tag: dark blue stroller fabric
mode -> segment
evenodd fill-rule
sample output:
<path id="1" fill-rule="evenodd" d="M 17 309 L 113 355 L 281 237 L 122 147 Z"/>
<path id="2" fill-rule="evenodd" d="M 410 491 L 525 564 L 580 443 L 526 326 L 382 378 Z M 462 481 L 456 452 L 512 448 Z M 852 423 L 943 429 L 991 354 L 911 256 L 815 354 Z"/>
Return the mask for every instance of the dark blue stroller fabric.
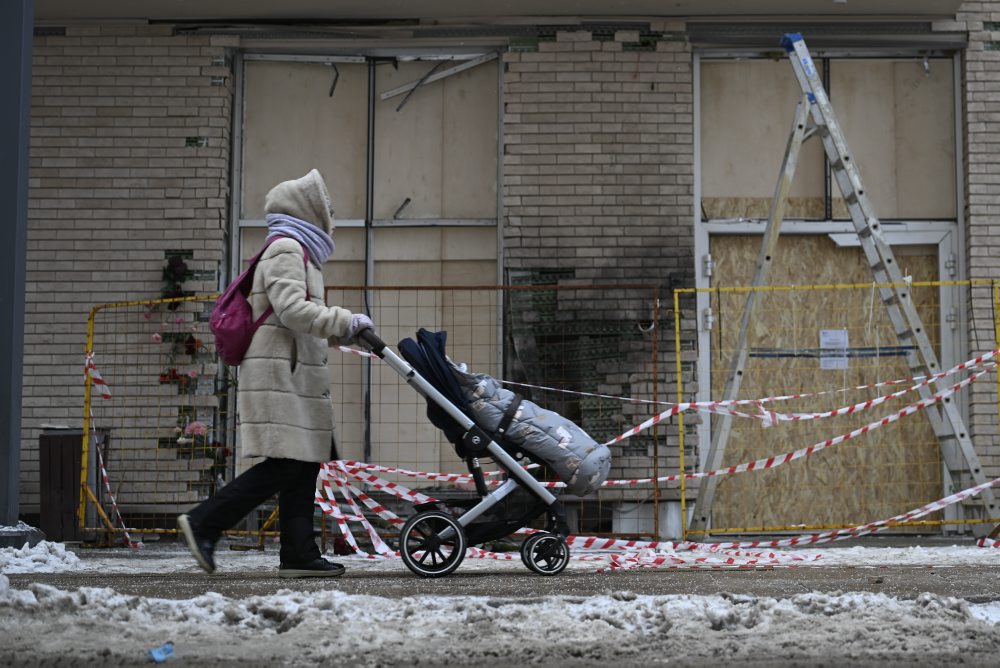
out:
<path id="1" fill-rule="evenodd" d="M 422 328 L 417 331 L 417 341 L 409 338 L 400 341 L 398 348 L 404 359 L 423 377 L 465 414 L 469 414 L 468 405 L 461 387 L 452 370 L 445 353 L 447 331 L 433 332 Z M 462 439 L 466 431 L 442 408 L 433 401 L 428 400 L 427 416 L 433 425 L 442 431 L 461 454 Z"/>

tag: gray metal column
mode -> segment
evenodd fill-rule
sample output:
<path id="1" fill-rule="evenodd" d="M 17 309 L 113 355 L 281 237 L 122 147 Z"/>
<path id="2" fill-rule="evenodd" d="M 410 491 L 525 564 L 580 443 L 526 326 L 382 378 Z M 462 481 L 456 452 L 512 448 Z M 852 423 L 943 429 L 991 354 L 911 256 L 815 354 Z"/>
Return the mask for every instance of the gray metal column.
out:
<path id="1" fill-rule="evenodd" d="M 0 425 L 3 430 L 0 443 L 0 527 L 17 525 L 19 510 L 22 367 L 24 321 L 26 228 L 27 224 L 28 156 L 30 119 L 31 59 L 34 14 L 33 0 L 8 0 L 0 3 L 0 90 L 6 91 L 0 98 L 0 153 L 5 157 L 0 162 L 0 239 L 0 336 Z"/>

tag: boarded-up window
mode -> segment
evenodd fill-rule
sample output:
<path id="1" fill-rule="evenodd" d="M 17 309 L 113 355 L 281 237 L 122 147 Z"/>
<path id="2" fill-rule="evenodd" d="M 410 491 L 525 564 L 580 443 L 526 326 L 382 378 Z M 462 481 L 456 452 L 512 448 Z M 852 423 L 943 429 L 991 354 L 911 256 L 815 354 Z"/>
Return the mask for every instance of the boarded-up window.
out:
<path id="1" fill-rule="evenodd" d="M 495 64 L 487 63 L 420 87 L 407 98 L 405 93 L 377 102 L 375 124 L 375 219 L 390 219 L 409 200 L 399 213 L 400 219 L 483 219 L 496 217 L 498 89 Z M 435 68 L 435 62 L 400 62 L 398 67 L 380 66 L 377 70 L 377 89 L 380 94 L 408 83 L 420 80 Z M 452 65 L 446 62 L 437 66 L 437 72 Z"/>
<path id="2" fill-rule="evenodd" d="M 371 313 L 381 336 L 392 345 L 421 328 L 449 331 L 449 351 L 478 371 L 496 373 L 499 347 L 497 290 L 467 287 L 493 285 L 497 278 L 498 63 L 495 59 L 424 84 L 412 91 L 381 100 L 381 94 L 455 67 L 461 60 L 413 60 L 335 63 L 247 59 L 244 70 L 242 183 L 240 217 L 245 222 L 240 247 L 243 262 L 258 250 L 267 231 L 260 227 L 266 192 L 277 183 L 318 168 L 327 181 L 340 225 L 335 232 L 336 252 L 323 269 L 329 303 Z M 330 350 L 331 393 L 336 407 L 340 455 L 362 460 L 367 433 L 372 461 L 419 470 L 460 470 L 457 459 L 441 433 L 426 420 L 424 401 L 385 366 L 375 365 L 370 397 L 371 418 L 366 418 L 366 383 L 362 359 Z M 369 103 L 374 112 L 374 132 L 369 136 Z M 374 210 L 365 228 L 368 197 Z M 374 90 L 369 91 L 369 74 L 374 67 Z M 369 165 L 369 141 L 374 147 Z"/>
<path id="3" fill-rule="evenodd" d="M 884 219 L 951 219 L 956 218 L 953 61 L 940 59 L 836 59 L 816 61 L 821 72 L 829 71 L 828 92 L 878 216 Z M 702 203 L 707 219 L 766 217 L 776 184 L 796 104 L 802 95 L 789 63 L 784 60 L 703 61 L 701 68 L 701 153 Z M 800 155 L 786 217 L 812 219 L 848 217 L 834 183 L 832 193 L 824 192 L 825 166 L 821 142 L 816 138 L 807 141 Z"/>
<path id="4" fill-rule="evenodd" d="M 332 97 L 330 92 L 335 74 L 332 66 L 316 63 L 250 61 L 246 63 L 244 102 L 243 184 L 241 219 L 263 219 L 264 198 L 269 189 L 279 182 L 305 174 L 311 168 L 318 168 L 327 182 L 338 219 L 363 219 L 365 215 L 367 109 L 367 64 L 337 63 L 337 82 Z"/>

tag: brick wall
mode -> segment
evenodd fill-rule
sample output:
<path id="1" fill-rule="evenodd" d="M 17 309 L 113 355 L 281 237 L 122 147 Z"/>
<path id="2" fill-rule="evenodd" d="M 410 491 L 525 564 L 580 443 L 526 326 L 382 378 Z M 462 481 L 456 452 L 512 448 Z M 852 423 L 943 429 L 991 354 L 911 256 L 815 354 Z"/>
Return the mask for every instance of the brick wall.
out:
<path id="1" fill-rule="evenodd" d="M 968 30 L 969 44 L 963 59 L 962 101 L 964 114 L 963 152 L 965 156 L 965 181 L 964 186 L 968 279 L 1000 279 L 1000 157 L 1000 39 L 1000 1 L 965 2 L 955 21 L 935 26 L 944 29 Z M 974 443 L 988 478 L 1000 477 L 1000 440 L 998 436 L 997 387 L 996 382 L 981 382 L 973 386 L 969 425 Z M 972 305 L 969 350 L 980 351 L 982 341 L 994 341 L 993 319 L 996 315 L 991 301 L 983 293 Z"/>
<path id="2" fill-rule="evenodd" d="M 512 280 L 524 273 L 538 281 L 555 280 L 588 283 L 641 283 L 661 286 L 660 298 L 670 302 L 669 287 L 693 282 L 693 116 L 692 59 L 681 25 L 669 25 L 654 38 L 627 30 L 596 38 L 590 31 L 557 32 L 554 40 L 540 42 L 535 50 L 505 53 L 504 104 L 504 262 Z M 628 292 L 596 291 L 559 305 L 559 312 L 545 318 L 560 317 L 567 328 L 579 329 L 580 350 L 588 338 L 598 340 L 598 330 L 620 332 L 614 340 L 603 339 L 596 347 L 612 346 L 610 359 L 581 361 L 581 377 L 592 371 L 599 385 L 585 388 L 620 396 L 649 396 L 651 374 L 648 335 L 642 344 L 636 326 L 650 319 L 650 302 Z M 616 452 L 612 477 L 638 477 L 650 474 L 650 453 L 637 438 L 627 453 Z M 648 407 L 624 407 L 620 425 L 636 424 L 649 416 Z M 661 354 L 672 340 L 670 314 L 659 323 Z M 672 379 L 669 356 L 662 355 L 657 377 Z M 676 442 L 661 443 L 660 454 L 676 453 Z M 659 397 L 672 396 L 673 389 L 660 381 Z M 677 463 L 671 456 L 669 466 L 675 471 Z"/>
<path id="3" fill-rule="evenodd" d="M 623 46 L 638 41 L 638 33 L 617 32 L 614 41 L 594 41 L 590 32 L 558 32 L 555 41 L 541 42 L 536 51 L 505 54 L 504 154 L 505 258 L 507 269 L 573 269 L 577 279 L 664 282 L 690 275 L 692 262 L 693 132 L 691 53 L 684 41 L 659 41 L 649 50 L 623 50 Z"/>
<path id="4" fill-rule="evenodd" d="M 28 514 L 38 512 L 38 437 L 43 423 L 82 427 L 83 363 L 88 312 L 95 304 L 158 297 L 162 286 L 161 274 L 167 250 L 191 251 L 190 269 L 214 272 L 223 253 L 229 169 L 232 79 L 224 59 L 229 39 L 174 36 L 168 26 L 70 26 L 64 36 L 36 36 L 34 43 L 24 370 L 21 512 Z M 185 285 L 192 290 L 213 291 L 214 280 Z M 225 77 L 218 86 L 213 84 L 212 77 Z"/>

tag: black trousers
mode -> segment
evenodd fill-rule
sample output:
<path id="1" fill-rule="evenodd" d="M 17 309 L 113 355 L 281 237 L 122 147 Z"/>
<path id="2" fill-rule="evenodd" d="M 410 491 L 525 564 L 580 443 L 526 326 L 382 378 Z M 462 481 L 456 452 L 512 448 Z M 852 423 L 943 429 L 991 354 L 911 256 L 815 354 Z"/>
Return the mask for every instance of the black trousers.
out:
<path id="1" fill-rule="evenodd" d="M 267 458 L 249 469 L 224 486 L 213 496 L 192 509 L 188 514 L 205 538 L 216 541 L 224 531 L 230 529 L 256 507 L 277 493 L 279 506 L 280 542 L 280 562 L 285 563 L 305 563 L 321 557 L 314 535 L 313 524 L 316 479 L 320 468 L 320 463 L 287 459 Z"/>

